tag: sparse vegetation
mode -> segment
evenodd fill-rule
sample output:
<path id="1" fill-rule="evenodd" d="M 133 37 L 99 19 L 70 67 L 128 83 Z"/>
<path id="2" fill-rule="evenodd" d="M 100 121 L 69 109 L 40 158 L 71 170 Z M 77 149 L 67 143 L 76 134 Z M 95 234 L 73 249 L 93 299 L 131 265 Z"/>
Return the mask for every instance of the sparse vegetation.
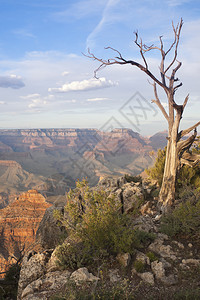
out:
<path id="1" fill-rule="evenodd" d="M 193 237 L 200 238 L 200 217 L 199 219 L 200 213 L 200 193 L 199 193 L 195 195 L 195 201 L 194 198 L 188 198 L 185 202 L 178 205 L 171 214 L 162 217 L 161 224 L 161 231 L 172 237 L 181 234 Z M 194 193 L 196 192 L 194 189 Z"/>
<path id="2" fill-rule="evenodd" d="M 50 300 L 133 300 L 135 299 L 134 294 L 134 290 L 131 286 L 130 288 L 130 284 L 126 279 L 119 283 L 111 284 L 110 284 L 105 280 L 100 281 L 97 285 L 98 286 L 95 286 L 91 284 L 86 284 L 82 286 L 77 287 L 73 282 L 69 282 L 69 283 L 66 288 L 66 292 L 63 293 L 59 295 L 55 295 L 50 298 Z"/>
<path id="3" fill-rule="evenodd" d="M 118 203 L 114 197 L 108 196 L 104 190 L 92 191 L 89 189 L 86 179 L 81 182 L 79 180 L 76 184 L 76 188 L 73 192 L 72 189 L 67 195 L 67 204 L 65 207 L 65 217 L 57 212 L 55 215 L 66 227 L 68 237 L 64 243 L 57 248 L 58 263 L 64 267 L 68 267 L 72 269 L 90 264 L 106 258 L 110 256 L 125 252 L 133 253 L 135 248 L 143 248 L 148 243 L 154 239 L 154 235 L 143 231 L 135 230 L 131 227 L 131 223 L 132 219 L 130 215 L 120 213 L 121 203 Z"/>
<path id="4" fill-rule="evenodd" d="M 149 259 L 151 263 L 152 262 L 158 260 L 158 257 L 152 252 L 150 251 L 146 253 L 146 255 Z"/>
<path id="5" fill-rule="evenodd" d="M 135 270 L 139 273 L 142 273 L 145 269 L 145 264 L 140 260 L 136 260 L 133 265 L 134 265 Z"/>
<path id="6" fill-rule="evenodd" d="M 177 180 L 176 187 L 177 193 L 176 193 L 180 198 L 179 194 L 181 190 L 186 189 L 188 190 L 188 187 L 192 187 L 196 188 L 200 191 L 200 166 L 198 165 L 197 165 L 192 168 L 191 167 L 187 165 L 183 165 L 179 170 L 177 174 Z M 162 150 L 160 148 L 157 153 L 157 157 L 155 163 L 151 168 L 145 170 L 150 177 L 158 182 L 159 186 L 161 186 L 163 178 L 164 170 L 166 155 L 166 148 Z M 192 149 L 191 153 L 194 154 L 200 154 L 200 148 L 199 137 L 198 140 Z"/>
<path id="7" fill-rule="evenodd" d="M 140 175 L 136 176 L 131 175 L 127 174 L 125 174 L 125 177 L 126 181 L 130 183 L 131 182 L 137 183 L 138 182 L 142 183 L 142 177 Z"/>

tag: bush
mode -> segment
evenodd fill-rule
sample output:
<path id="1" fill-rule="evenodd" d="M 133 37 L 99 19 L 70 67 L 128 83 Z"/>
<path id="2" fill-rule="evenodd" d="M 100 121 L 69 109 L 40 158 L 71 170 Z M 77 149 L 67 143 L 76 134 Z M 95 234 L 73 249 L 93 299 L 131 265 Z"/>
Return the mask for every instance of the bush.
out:
<path id="1" fill-rule="evenodd" d="M 72 240 L 67 239 L 64 243 L 60 245 L 56 248 L 57 263 L 62 269 L 68 268 L 72 270 L 75 270 L 91 263 L 91 258 L 90 254 L 89 249 L 86 248 L 82 241 L 74 240 L 70 239 Z"/>
<path id="2" fill-rule="evenodd" d="M 142 177 L 140 175 L 134 176 L 127 174 L 125 174 L 125 178 L 128 183 L 132 182 L 137 183 L 138 182 L 142 183 Z"/>
<path id="3" fill-rule="evenodd" d="M 157 157 L 154 166 L 148 169 L 146 169 L 146 172 L 150 177 L 158 182 L 159 186 L 161 186 L 163 177 L 165 163 L 166 155 L 166 146 L 164 150 L 159 149 L 157 153 Z"/>
<path id="4" fill-rule="evenodd" d="M 145 264 L 141 261 L 140 260 L 136 260 L 134 263 L 134 267 L 137 272 L 140 273 L 144 272 L 145 268 Z"/>
<path id="5" fill-rule="evenodd" d="M 75 190 L 71 190 L 67 195 L 67 204 L 65 207 L 64 217 L 59 215 L 59 221 L 65 224 L 68 236 L 65 243 L 64 243 L 57 248 L 57 252 L 58 262 L 60 265 L 74 269 L 81 266 L 85 266 L 89 264 L 103 259 L 109 256 L 124 252 L 129 252 L 130 254 L 134 252 L 134 247 L 141 247 L 141 243 L 146 239 L 146 235 L 132 229 L 130 225 L 131 223 L 131 216 L 121 213 L 121 203 L 117 202 L 113 197 L 108 196 L 104 190 L 94 191 L 89 190 L 89 189 L 86 179 L 81 182 L 77 182 Z"/>
<path id="6" fill-rule="evenodd" d="M 154 253 L 150 251 L 151 252 L 146 253 L 146 256 L 149 258 L 150 262 L 153 262 L 158 260 L 158 258 Z"/>
<path id="7" fill-rule="evenodd" d="M 133 296 L 134 291 L 130 284 L 127 280 L 123 280 L 122 282 L 116 283 L 113 285 L 108 283 L 108 281 L 102 280 L 97 283 L 97 287 L 91 284 L 87 284 L 77 287 L 74 283 L 70 282 L 69 283 L 66 288 L 66 292 L 60 295 L 56 295 L 51 297 L 50 300 L 105 300 L 133 300 L 135 299 L 134 294 Z"/>
<path id="8" fill-rule="evenodd" d="M 191 236 L 195 237 L 200 238 L 200 197 L 199 195 L 198 200 L 194 201 L 190 199 L 176 207 L 172 213 L 172 214 L 162 217 L 161 222 L 161 231 L 166 234 L 170 236 L 174 236 L 178 234 L 190 235 Z"/>
<path id="9" fill-rule="evenodd" d="M 200 189 L 200 168 L 198 165 L 193 168 L 188 166 L 189 165 L 183 165 L 180 169 L 177 175 L 177 187 L 178 193 L 180 188 L 187 186 L 193 186 L 199 189 Z M 160 187 L 161 187 L 162 183 L 164 170 L 166 155 L 166 146 L 163 150 L 159 149 L 157 153 L 157 157 L 154 166 L 146 170 L 146 173 L 153 179 L 157 181 Z M 195 143 L 192 149 L 192 153 L 199 154 L 200 154 L 200 138 L 198 138 L 198 140 L 196 144 Z"/>
<path id="10" fill-rule="evenodd" d="M 104 190 L 92 191 L 88 188 L 87 182 L 85 180 L 81 182 L 77 182 L 75 190 L 71 190 L 67 195 L 67 204 L 65 208 L 64 216 L 58 215 L 59 221 L 65 224 L 68 237 L 64 243 L 57 248 L 57 256 L 59 265 L 66 268 L 76 269 L 83 266 L 87 266 L 98 262 L 108 258 L 108 256 L 114 256 L 120 253 L 128 253 L 133 254 L 136 248 L 142 248 L 153 239 L 153 235 L 145 232 L 133 229 L 131 225 L 133 215 L 121 214 L 121 204 L 112 197 L 108 196 Z"/>

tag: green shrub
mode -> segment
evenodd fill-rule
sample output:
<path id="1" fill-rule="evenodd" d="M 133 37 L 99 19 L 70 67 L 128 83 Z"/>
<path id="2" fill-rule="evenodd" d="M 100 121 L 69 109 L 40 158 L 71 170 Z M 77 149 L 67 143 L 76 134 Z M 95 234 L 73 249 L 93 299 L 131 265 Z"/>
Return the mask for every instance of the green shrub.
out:
<path id="1" fill-rule="evenodd" d="M 139 273 L 140 273 L 144 272 L 145 268 L 145 264 L 140 260 L 135 260 L 134 265 L 133 263 L 135 270 Z"/>
<path id="2" fill-rule="evenodd" d="M 147 247 L 151 242 L 155 240 L 155 236 L 156 237 L 154 233 L 149 233 L 145 231 L 139 230 L 135 230 L 134 240 L 134 244 L 135 248 L 137 248 L 138 249 Z"/>
<path id="3" fill-rule="evenodd" d="M 130 284 L 126 279 L 121 282 L 113 284 L 114 285 L 110 284 L 106 280 L 100 280 L 95 287 L 94 284 L 87 284 L 77 287 L 73 282 L 69 282 L 67 286 L 66 287 L 66 292 L 62 294 L 58 295 L 55 295 L 50 298 L 50 300 L 133 300 L 135 299 L 134 295 L 134 291 Z"/>
<path id="4" fill-rule="evenodd" d="M 149 258 L 150 262 L 153 262 L 158 260 L 158 258 L 154 253 L 150 251 L 151 252 L 146 253 L 146 256 Z"/>
<path id="5" fill-rule="evenodd" d="M 60 245 L 56 248 L 57 263 L 62 269 L 68 268 L 72 270 L 75 270 L 91 263 L 91 258 L 90 254 L 89 249 L 86 248 L 82 241 L 74 240 L 70 239 L 72 240 L 67 239 L 64 243 Z"/>
<path id="6" fill-rule="evenodd" d="M 121 204 L 112 197 L 108 196 L 104 190 L 90 191 L 87 183 L 85 180 L 81 182 L 77 182 L 75 190 L 71 190 L 67 195 L 67 202 L 65 209 L 64 216 L 57 215 L 57 217 L 61 223 L 65 225 L 68 236 L 65 243 L 64 243 L 57 248 L 58 263 L 64 267 L 74 269 L 81 266 L 85 266 L 95 261 L 97 262 L 109 256 L 124 252 L 129 252 L 130 254 L 134 252 L 135 247 L 141 247 L 149 238 L 148 234 L 140 232 L 131 228 L 131 216 L 126 214 L 121 214 Z"/>
<path id="7" fill-rule="evenodd" d="M 166 146 L 164 150 L 159 149 L 157 153 L 157 157 L 154 166 L 148 169 L 146 169 L 146 172 L 150 177 L 158 182 L 159 186 L 161 186 L 163 177 L 165 163 L 166 155 Z"/>
<path id="8" fill-rule="evenodd" d="M 138 182 L 142 183 L 142 177 L 140 175 L 134 176 L 127 174 L 125 174 L 125 178 L 128 183 L 132 182 L 137 183 Z"/>
<path id="9" fill-rule="evenodd" d="M 200 196 L 196 202 L 190 200 L 192 199 L 190 199 L 176 207 L 172 213 L 172 214 L 162 217 L 161 222 L 161 231 L 166 234 L 170 236 L 174 236 L 178 234 L 190 235 L 191 236 L 195 237 L 200 238 Z"/>
<path id="10" fill-rule="evenodd" d="M 191 185 L 195 187 L 200 189 L 200 166 L 198 165 L 193 168 L 188 166 L 189 165 L 183 165 L 180 169 L 177 175 L 177 189 L 178 193 L 181 187 L 189 186 Z M 164 170 L 166 155 L 166 146 L 163 150 L 159 149 L 157 153 L 157 157 L 154 166 L 146 170 L 146 173 L 153 179 L 157 181 L 160 187 L 161 187 L 162 183 Z M 196 144 L 195 143 L 192 149 L 191 152 L 196 154 L 200 154 L 200 138 L 198 138 L 198 140 Z"/>

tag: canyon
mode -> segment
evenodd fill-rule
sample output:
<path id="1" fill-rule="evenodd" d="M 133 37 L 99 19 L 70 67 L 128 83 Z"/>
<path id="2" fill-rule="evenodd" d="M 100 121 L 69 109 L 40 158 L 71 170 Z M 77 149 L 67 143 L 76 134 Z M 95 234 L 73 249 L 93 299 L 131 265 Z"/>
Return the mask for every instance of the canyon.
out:
<path id="1" fill-rule="evenodd" d="M 14 197 L 29 189 L 36 189 L 47 197 L 58 195 L 64 195 L 69 188 L 73 187 L 77 179 L 87 178 L 91 186 L 96 185 L 100 178 L 111 175 L 114 176 L 120 176 L 126 173 L 134 175 L 140 174 L 143 170 L 153 163 L 152 150 L 156 150 L 166 144 L 166 132 L 161 133 L 149 138 L 143 137 L 130 129 L 123 128 L 121 129 L 115 129 L 106 132 L 95 129 L 0 129 L 0 208 L 13 201 Z"/>
<path id="2" fill-rule="evenodd" d="M 153 163 L 154 157 L 152 152 L 157 150 L 161 144 L 162 148 L 166 143 L 166 133 L 160 133 L 150 138 L 143 137 L 137 133 L 129 129 L 114 129 L 109 132 L 105 132 L 94 129 L 23 129 L 1 130 L 0 131 L 0 272 L 4 272 L 9 265 L 19 259 L 30 246 L 33 247 L 36 232 L 44 214 L 46 209 L 60 197 L 64 197 L 67 190 L 74 187 L 77 179 L 87 178 L 90 186 L 94 186 L 103 178 L 111 176 L 118 177 L 127 174 L 138 175 L 146 168 Z"/>
<path id="3" fill-rule="evenodd" d="M 52 205 L 47 203 L 44 197 L 36 190 L 29 190 L 23 193 L 18 197 L 10 204 L 6 207 L 0 210 L 0 272 L 4 272 L 9 264 L 15 263 L 21 258 L 25 251 L 27 251 L 30 247 L 33 248 L 35 239 L 35 235 L 38 227 L 42 219 L 46 209 Z"/>

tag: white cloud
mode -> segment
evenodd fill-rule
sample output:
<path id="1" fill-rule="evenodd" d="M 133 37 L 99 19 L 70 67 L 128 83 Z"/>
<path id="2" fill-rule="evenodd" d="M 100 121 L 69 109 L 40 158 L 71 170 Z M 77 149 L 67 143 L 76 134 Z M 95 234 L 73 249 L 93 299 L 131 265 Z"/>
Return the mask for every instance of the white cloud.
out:
<path id="1" fill-rule="evenodd" d="M 63 71 L 65 72 L 62 72 L 62 76 L 66 76 L 70 74 L 71 73 L 67 71 Z"/>
<path id="2" fill-rule="evenodd" d="M 2 105 L 6 104 L 5 101 L 0 101 L 0 105 Z"/>
<path id="3" fill-rule="evenodd" d="M 100 98 L 96 97 L 98 98 L 91 98 L 86 100 L 89 102 L 103 101 L 108 100 L 108 98 Z"/>
<path id="4" fill-rule="evenodd" d="M 106 80 L 106 78 L 102 77 L 98 79 L 93 78 L 86 80 L 78 81 L 74 81 L 70 83 L 67 83 L 63 85 L 59 88 L 49 88 L 48 91 L 51 92 L 61 92 L 78 91 L 82 91 L 98 89 L 109 87 L 116 85 L 118 83 L 115 83 L 110 80 Z"/>
<path id="5" fill-rule="evenodd" d="M 96 42 L 94 42 L 97 35 L 102 29 L 103 27 L 106 23 L 111 21 L 111 16 L 110 9 L 117 5 L 121 0 L 108 0 L 108 1 L 103 11 L 101 19 L 97 25 L 92 31 L 89 35 L 86 42 L 86 48 L 93 48 L 95 43 Z"/>
<path id="6" fill-rule="evenodd" d="M 34 93 L 36 94 L 29 94 L 25 96 L 21 96 L 22 99 L 31 99 L 35 98 L 40 97 L 40 94 Z"/>

